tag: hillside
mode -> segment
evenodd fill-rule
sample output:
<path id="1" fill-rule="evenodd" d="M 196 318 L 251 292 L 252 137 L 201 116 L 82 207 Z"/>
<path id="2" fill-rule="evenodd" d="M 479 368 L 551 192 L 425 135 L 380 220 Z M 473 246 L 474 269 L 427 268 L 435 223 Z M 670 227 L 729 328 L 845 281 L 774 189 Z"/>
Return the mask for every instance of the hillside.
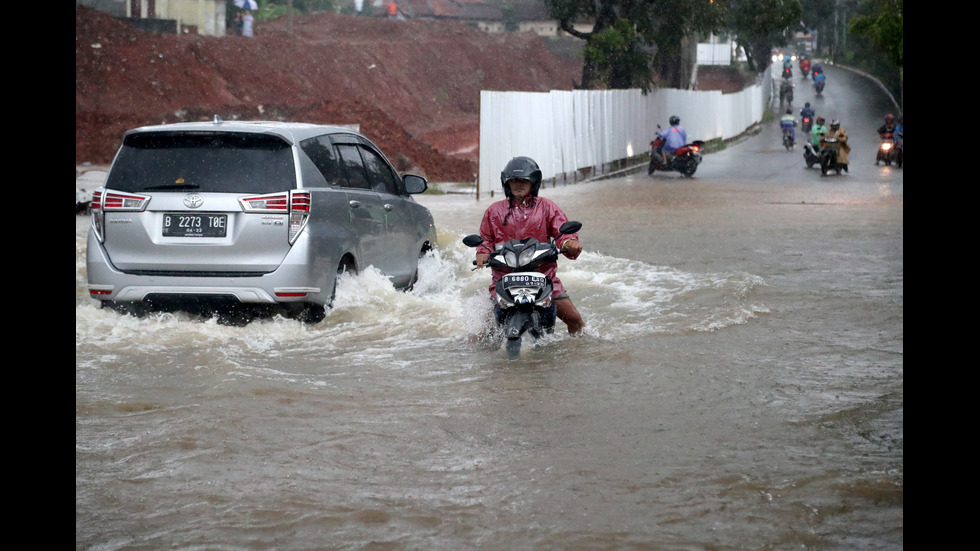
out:
<path id="1" fill-rule="evenodd" d="M 293 36 L 287 34 L 285 20 L 256 24 L 256 38 L 161 35 L 140 30 L 100 12 L 76 4 L 76 163 L 107 164 L 112 159 L 124 130 L 140 125 L 193 120 L 210 120 L 216 113 L 223 118 L 299 120 L 320 123 L 359 124 L 362 131 L 390 155 L 399 170 L 419 172 L 436 181 L 469 181 L 477 171 L 479 124 L 479 93 L 481 89 L 526 91 L 569 90 L 580 76 L 581 62 L 551 55 L 540 38 L 530 33 L 491 35 L 456 22 L 402 21 L 332 14 L 294 16 Z"/>
<path id="2" fill-rule="evenodd" d="M 295 16 L 290 37 L 284 20 L 256 24 L 254 38 L 167 35 L 141 31 L 108 15 L 76 4 L 76 163 L 108 164 L 117 150 L 123 132 L 131 127 L 169 122 L 212 119 L 215 113 L 225 119 L 272 119 L 357 125 L 389 155 L 400 171 L 422 174 L 434 181 L 471 181 L 477 171 L 480 90 L 540 91 L 570 90 L 581 77 L 581 61 L 568 55 L 552 55 L 546 44 L 557 45 L 530 33 L 489 34 L 454 21 L 393 20 L 328 13 Z M 701 90 L 737 91 L 724 77 L 729 72 L 704 68 L 698 78 Z"/>

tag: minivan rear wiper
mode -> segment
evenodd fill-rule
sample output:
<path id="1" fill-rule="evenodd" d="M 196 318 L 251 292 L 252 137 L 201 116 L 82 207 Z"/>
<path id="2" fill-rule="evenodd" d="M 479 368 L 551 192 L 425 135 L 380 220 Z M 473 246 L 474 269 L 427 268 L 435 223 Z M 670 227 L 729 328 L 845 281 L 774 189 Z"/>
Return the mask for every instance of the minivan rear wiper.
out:
<path id="1" fill-rule="evenodd" d="M 201 187 L 197 184 L 168 184 L 166 185 L 149 186 L 142 189 L 145 191 L 164 190 L 173 189 L 198 189 Z"/>

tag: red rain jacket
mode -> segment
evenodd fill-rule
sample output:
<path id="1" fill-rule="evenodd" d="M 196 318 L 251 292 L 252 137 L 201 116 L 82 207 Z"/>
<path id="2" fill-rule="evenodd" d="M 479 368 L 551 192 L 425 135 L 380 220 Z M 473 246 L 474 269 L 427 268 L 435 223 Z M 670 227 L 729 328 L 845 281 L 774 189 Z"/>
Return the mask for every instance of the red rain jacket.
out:
<path id="1" fill-rule="evenodd" d="M 485 212 L 480 228 L 480 234 L 484 241 L 477 249 L 477 254 L 489 254 L 498 246 L 509 240 L 533 237 L 543 243 L 560 236 L 559 227 L 568 220 L 563 211 L 552 201 L 545 198 L 528 196 L 526 203 L 511 205 L 511 200 L 507 199 L 491 204 Z M 553 296 L 558 296 L 566 291 L 557 275 L 557 263 L 551 262 L 540 265 L 539 270 L 553 281 Z M 495 297 L 496 282 L 507 272 L 494 269 L 491 284 L 489 288 L 491 295 Z M 563 236 L 557 244 L 560 248 L 564 241 L 570 239 L 578 240 L 578 233 Z"/>

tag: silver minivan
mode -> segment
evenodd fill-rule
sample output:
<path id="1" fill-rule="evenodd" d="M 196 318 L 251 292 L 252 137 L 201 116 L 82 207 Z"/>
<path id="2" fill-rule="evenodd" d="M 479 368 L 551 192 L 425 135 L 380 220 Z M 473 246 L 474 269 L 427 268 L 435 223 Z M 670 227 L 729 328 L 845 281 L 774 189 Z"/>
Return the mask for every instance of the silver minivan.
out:
<path id="1" fill-rule="evenodd" d="M 216 116 L 213 122 L 182 123 L 142 127 L 127 131 L 102 187 L 94 191 L 91 204 L 92 222 L 87 248 L 87 272 L 89 295 L 105 306 L 122 311 L 223 306 L 238 310 L 255 309 L 279 310 L 306 322 L 320 322 L 331 303 L 339 274 L 373 266 L 387 275 L 396 288 L 407 289 L 417 280 L 419 259 L 436 246 L 436 231 L 431 213 L 410 196 L 427 190 L 427 180 L 417 175 L 399 176 L 385 155 L 361 133 L 346 127 L 287 122 L 225 121 Z"/>

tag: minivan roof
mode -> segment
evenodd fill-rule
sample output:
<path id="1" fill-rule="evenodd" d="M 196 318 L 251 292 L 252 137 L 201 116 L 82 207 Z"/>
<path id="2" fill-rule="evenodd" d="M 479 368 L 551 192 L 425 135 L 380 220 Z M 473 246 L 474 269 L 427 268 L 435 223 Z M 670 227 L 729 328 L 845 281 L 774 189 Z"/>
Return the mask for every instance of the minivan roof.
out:
<path id="1" fill-rule="evenodd" d="M 326 125 L 298 122 L 268 121 L 225 121 L 216 116 L 214 121 L 188 122 L 145 126 L 132 129 L 126 132 L 126 136 L 137 133 L 160 132 L 196 132 L 259 133 L 276 135 L 292 144 L 314 137 L 329 134 L 345 133 L 362 136 L 359 132 L 347 126 L 333 125 Z"/>

